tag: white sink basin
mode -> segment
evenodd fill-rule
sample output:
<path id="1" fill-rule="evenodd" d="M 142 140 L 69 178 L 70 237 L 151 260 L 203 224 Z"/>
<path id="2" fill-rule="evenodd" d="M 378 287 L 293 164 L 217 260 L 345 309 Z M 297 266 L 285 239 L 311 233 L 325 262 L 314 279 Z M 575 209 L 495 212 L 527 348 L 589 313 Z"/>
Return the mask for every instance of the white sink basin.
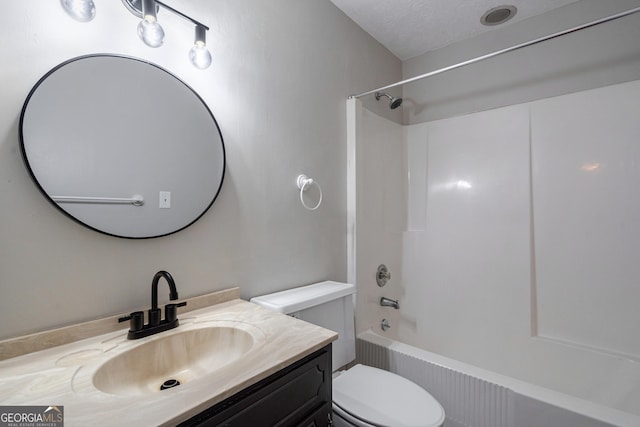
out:
<path id="1" fill-rule="evenodd" d="M 231 326 L 212 326 L 182 331 L 163 336 L 155 337 L 142 344 L 115 356 L 98 368 L 93 377 L 93 383 L 96 388 L 104 392 L 117 395 L 135 395 L 161 392 L 161 386 L 174 384 L 178 381 L 182 385 L 221 368 L 237 360 L 252 349 L 257 342 L 253 335 L 245 329 Z M 164 394 L 170 391 L 164 390 Z"/>

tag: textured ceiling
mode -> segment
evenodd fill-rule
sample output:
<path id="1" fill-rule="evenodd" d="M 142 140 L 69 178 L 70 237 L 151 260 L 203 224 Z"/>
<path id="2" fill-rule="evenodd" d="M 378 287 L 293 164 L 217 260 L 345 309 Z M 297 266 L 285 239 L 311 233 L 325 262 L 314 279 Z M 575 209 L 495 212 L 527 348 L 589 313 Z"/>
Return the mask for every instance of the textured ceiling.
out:
<path id="1" fill-rule="evenodd" d="M 480 17 L 488 10 L 494 7 L 507 4 L 516 6 L 518 10 L 516 16 L 501 26 L 505 26 L 574 2 L 578 0 L 507 0 L 503 3 L 499 0 L 330 0 L 341 10 L 400 59 L 404 60 L 499 27 L 501 25 L 488 27 L 480 24 Z"/>

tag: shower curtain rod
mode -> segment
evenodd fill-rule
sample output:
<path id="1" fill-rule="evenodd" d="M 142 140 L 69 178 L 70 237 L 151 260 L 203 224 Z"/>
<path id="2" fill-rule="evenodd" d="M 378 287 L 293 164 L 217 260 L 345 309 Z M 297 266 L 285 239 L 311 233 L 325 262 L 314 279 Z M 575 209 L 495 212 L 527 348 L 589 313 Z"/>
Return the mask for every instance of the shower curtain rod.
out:
<path id="1" fill-rule="evenodd" d="M 404 80 L 391 84 L 372 90 L 349 96 L 349 99 L 357 98 L 413 82 L 440 74 L 452 70 L 491 58 L 526 47 L 559 37 L 604 23 L 612 21 L 635 13 L 640 12 L 640 7 L 636 7 L 613 15 L 584 24 L 532 40 L 465 61 Z"/>

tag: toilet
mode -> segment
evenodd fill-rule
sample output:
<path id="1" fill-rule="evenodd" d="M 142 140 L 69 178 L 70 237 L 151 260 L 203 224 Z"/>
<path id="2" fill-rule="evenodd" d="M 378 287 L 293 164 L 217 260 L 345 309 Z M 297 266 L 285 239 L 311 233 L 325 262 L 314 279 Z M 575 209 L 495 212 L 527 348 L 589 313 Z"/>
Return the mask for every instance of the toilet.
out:
<path id="1" fill-rule="evenodd" d="M 355 360 L 354 303 L 355 285 L 330 281 L 323 282 L 266 295 L 252 298 L 251 302 L 337 332 L 340 338 L 332 343 L 332 364 L 334 372 L 332 385 L 333 393 L 333 425 L 339 427 L 345 426 L 372 427 L 439 427 L 444 425 L 445 413 L 439 402 L 420 386 L 396 374 L 380 369 L 358 364 L 345 371 L 336 370 Z"/>

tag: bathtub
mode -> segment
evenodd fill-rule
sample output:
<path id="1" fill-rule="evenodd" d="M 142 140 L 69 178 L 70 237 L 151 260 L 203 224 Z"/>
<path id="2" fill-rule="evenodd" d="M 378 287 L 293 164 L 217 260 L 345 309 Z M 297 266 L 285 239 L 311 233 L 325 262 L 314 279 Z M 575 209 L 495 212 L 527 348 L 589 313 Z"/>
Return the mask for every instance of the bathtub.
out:
<path id="1" fill-rule="evenodd" d="M 359 333 L 356 340 L 356 358 L 359 363 L 384 369 L 398 374 L 415 382 L 430 392 L 443 406 L 447 415 L 445 427 L 454 427 L 640 427 L 640 416 L 634 415 L 488 371 L 384 337 L 372 331 Z"/>

